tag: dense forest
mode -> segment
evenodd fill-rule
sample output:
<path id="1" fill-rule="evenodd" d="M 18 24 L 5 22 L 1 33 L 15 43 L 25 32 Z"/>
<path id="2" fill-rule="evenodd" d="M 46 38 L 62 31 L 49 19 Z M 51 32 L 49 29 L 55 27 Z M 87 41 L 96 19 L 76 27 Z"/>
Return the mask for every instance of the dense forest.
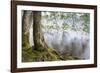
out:
<path id="1" fill-rule="evenodd" d="M 89 59 L 90 53 L 89 43 L 90 23 L 90 14 L 88 13 L 69 12 L 60 12 L 42 11 L 29 11 L 23 10 L 22 13 L 22 62 L 33 62 L 46 61 L 50 61 L 67 60 L 78 60 Z"/>

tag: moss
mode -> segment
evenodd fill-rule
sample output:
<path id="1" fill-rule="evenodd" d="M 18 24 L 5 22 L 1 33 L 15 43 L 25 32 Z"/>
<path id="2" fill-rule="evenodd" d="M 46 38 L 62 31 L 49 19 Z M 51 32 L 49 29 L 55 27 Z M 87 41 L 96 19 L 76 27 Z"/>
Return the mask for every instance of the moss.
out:
<path id="1" fill-rule="evenodd" d="M 52 48 L 48 48 L 48 51 L 51 56 L 51 60 L 61 60 L 62 57 L 56 52 L 58 51 L 56 51 Z"/>
<path id="2" fill-rule="evenodd" d="M 38 52 L 44 52 L 46 50 L 44 48 L 40 47 L 36 49 Z"/>
<path id="3" fill-rule="evenodd" d="M 29 39 L 28 32 L 26 35 L 25 32 L 22 36 L 22 48 L 26 49 L 30 47 L 29 44 L 29 42 L 28 37 Z"/>
<path id="4" fill-rule="evenodd" d="M 32 52 L 32 48 L 27 48 L 29 49 L 23 49 L 22 52 L 22 62 L 28 62 L 41 61 L 53 61 L 60 60 L 59 56 L 55 53 L 54 54 L 53 49 L 48 49 L 48 51 L 44 50 L 33 50 Z"/>
<path id="5" fill-rule="evenodd" d="M 33 62 L 46 61 L 53 61 L 66 60 L 75 60 L 75 58 L 71 56 L 67 56 L 61 57 L 63 56 L 59 55 L 60 54 L 56 52 L 53 48 L 49 48 L 46 50 L 32 50 L 32 47 L 26 49 L 22 49 L 22 62 Z"/>

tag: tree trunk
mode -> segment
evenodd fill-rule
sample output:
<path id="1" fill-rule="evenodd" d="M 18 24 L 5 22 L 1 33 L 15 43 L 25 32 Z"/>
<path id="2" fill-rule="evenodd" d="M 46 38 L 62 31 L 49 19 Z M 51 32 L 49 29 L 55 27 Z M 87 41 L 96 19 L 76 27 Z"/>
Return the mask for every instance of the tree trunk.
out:
<path id="1" fill-rule="evenodd" d="M 33 39 L 34 43 L 34 51 L 35 51 L 39 52 L 40 50 L 41 56 L 42 57 L 38 58 L 39 61 L 43 60 L 41 61 L 50 60 L 62 60 L 63 58 L 58 54 L 60 53 L 58 53 L 53 49 L 49 48 L 44 39 L 44 36 L 42 30 L 41 17 L 41 12 L 39 11 L 33 11 L 33 35 L 34 41 Z"/>
<path id="2" fill-rule="evenodd" d="M 34 41 L 33 39 L 34 43 L 34 49 L 36 50 L 47 49 L 48 47 L 45 42 L 44 40 L 43 31 L 42 33 L 42 29 L 41 25 L 42 27 L 41 22 L 41 12 L 39 11 L 33 11 L 33 33 L 34 31 L 33 35 Z"/>
<path id="3" fill-rule="evenodd" d="M 23 11 L 22 22 L 22 44 L 23 48 L 28 48 L 29 44 L 29 15 L 28 11 Z"/>

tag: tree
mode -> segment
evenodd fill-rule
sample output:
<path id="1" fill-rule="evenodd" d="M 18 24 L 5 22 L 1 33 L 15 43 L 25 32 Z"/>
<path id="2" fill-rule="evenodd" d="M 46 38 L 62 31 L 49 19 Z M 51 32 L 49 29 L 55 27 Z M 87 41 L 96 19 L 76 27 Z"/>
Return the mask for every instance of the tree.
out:
<path id="1" fill-rule="evenodd" d="M 44 60 L 42 61 L 47 60 L 57 60 L 62 59 L 58 53 L 53 49 L 49 48 L 44 39 L 43 33 L 42 30 L 41 17 L 41 12 L 39 11 L 33 11 L 33 35 L 34 41 L 33 39 L 34 43 L 34 48 L 33 53 L 35 51 L 36 54 L 36 50 L 38 52 L 40 52 L 41 56 L 42 57 L 38 57 L 38 60 L 41 60 L 39 61 Z"/>
<path id="2" fill-rule="evenodd" d="M 40 50 L 45 48 L 46 50 L 48 47 L 46 43 L 45 44 L 44 37 L 42 31 L 41 18 L 41 12 L 39 11 L 33 11 L 33 33 L 34 31 L 33 35 L 34 41 L 33 39 L 34 43 L 34 49 L 36 50 Z"/>
<path id="3" fill-rule="evenodd" d="M 28 48 L 29 46 L 29 21 L 30 23 L 29 18 L 30 20 L 28 11 L 23 11 L 22 22 L 22 27 L 23 25 L 22 30 L 22 44 L 23 48 Z"/>

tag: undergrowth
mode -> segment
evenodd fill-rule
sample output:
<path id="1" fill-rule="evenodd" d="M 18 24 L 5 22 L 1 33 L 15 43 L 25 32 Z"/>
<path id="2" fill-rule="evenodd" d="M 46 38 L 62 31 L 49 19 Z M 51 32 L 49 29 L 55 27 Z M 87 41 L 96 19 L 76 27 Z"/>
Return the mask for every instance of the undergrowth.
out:
<path id="1" fill-rule="evenodd" d="M 22 62 L 35 62 L 48 61 L 54 61 L 67 60 L 75 60 L 75 58 L 71 56 L 65 56 L 63 57 L 56 52 L 55 51 L 54 49 L 50 48 L 49 47 L 46 51 L 45 49 L 43 50 L 33 50 L 31 46 L 30 48 L 23 48 L 22 51 Z"/>

